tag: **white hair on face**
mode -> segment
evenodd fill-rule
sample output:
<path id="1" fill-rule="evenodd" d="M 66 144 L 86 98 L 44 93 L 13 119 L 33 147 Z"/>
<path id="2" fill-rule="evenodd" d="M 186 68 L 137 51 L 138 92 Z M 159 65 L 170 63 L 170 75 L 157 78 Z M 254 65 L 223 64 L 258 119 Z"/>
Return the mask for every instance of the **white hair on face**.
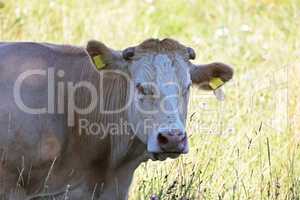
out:
<path id="1" fill-rule="evenodd" d="M 191 82 L 189 72 L 189 64 L 187 60 L 185 60 L 184 56 L 175 52 L 160 52 L 156 53 L 152 52 L 150 55 L 140 54 L 139 57 L 135 57 L 135 59 L 130 67 L 131 76 L 135 84 L 151 83 L 155 85 L 156 91 L 153 93 L 158 93 L 158 97 L 154 99 L 142 96 L 135 99 L 143 99 L 142 100 L 141 106 L 147 110 L 155 110 L 159 112 L 152 114 L 140 112 L 137 106 L 132 106 L 129 119 L 133 119 L 133 122 L 141 122 L 149 119 L 153 120 L 155 124 L 152 131 L 155 135 L 159 132 L 158 128 L 166 123 L 169 128 L 174 127 L 184 131 L 185 127 L 186 111 L 187 102 L 188 98 L 188 94 L 183 94 L 183 90 L 185 90 Z M 149 141 L 149 134 L 151 135 L 151 130 L 141 130 L 136 134 L 144 143 Z M 150 136 L 155 143 L 155 136 Z M 138 90 L 135 95 L 139 95 Z M 139 100 L 134 103 L 139 104 Z"/>
<path id="2" fill-rule="evenodd" d="M 138 61 L 137 63 L 133 64 L 133 66 L 131 68 L 131 72 L 134 78 L 134 82 L 137 84 L 138 83 L 149 82 L 154 80 L 156 75 L 156 71 L 154 66 L 152 64 L 154 56 L 155 55 L 146 55 L 148 56 L 141 57 Z"/>

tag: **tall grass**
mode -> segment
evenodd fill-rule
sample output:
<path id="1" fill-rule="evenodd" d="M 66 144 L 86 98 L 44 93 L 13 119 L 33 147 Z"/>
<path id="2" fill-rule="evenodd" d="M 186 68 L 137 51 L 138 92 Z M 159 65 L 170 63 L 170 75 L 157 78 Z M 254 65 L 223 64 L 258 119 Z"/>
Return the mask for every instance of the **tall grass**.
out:
<path id="1" fill-rule="evenodd" d="M 219 0 L 215 1 L 205 0 L 170 0 L 158 1 L 150 0 L 130 1 L 114 0 L 110 1 L 76 0 L 30 0 L 11 0 L 5 1 L 1 0 L 6 6 L 0 9 L 0 39 L 7 41 L 31 40 L 84 45 L 90 38 L 100 40 L 115 48 L 124 48 L 150 37 L 173 37 L 194 48 L 198 55 L 196 62 L 201 63 L 213 61 L 221 61 L 233 65 L 236 73 L 233 81 L 225 87 L 226 97 L 225 102 L 217 102 L 213 95 L 193 89 L 188 120 L 188 131 L 190 138 L 190 153 L 177 159 L 164 162 L 150 162 L 142 164 L 136 172 L 129 198 L 139 200 L 148 199 L 154 194 L 163 200 L 188 199 L 299 199 L 300 191 L 300 102 L 300 0 Z"/>

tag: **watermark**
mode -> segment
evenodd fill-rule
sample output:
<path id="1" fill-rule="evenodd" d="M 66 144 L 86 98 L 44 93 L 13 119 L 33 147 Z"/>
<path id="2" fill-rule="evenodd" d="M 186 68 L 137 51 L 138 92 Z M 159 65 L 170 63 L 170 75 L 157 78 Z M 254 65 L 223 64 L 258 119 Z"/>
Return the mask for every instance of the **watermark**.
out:
<path id="1" fill-rule="evenodd" d="M 55 68 L 49 68 L 46 70 L 39 69 L 35 70 L 29 70 L 20 74 L 15 82 L 13 91 L 15 103 L 19 109 L 28 114 L 36 115 L 45 114 L 67 114 L 68 126 L 75 126 L 76 113 L 81 116 L 90 114 L 93 112 L 97 111 L 99 115 L 106 115 L 122 113 L 127 110 L 133 110 L 144 115 L 153 115 L 162 114 L 166 116 L 175 116 L 184 111 L 187 106 L 183 104 L 183 98 L 187 98 L 185 92 L 181 90 L 182 86 L 179 83 L 171 82 L 162 83 L 165 85 L 158 85 L 152 82 L 143 82 L 142 88 L 143 92 L 139 91 L 134 83 L 130 78 L 128 74 L 118 70 L 103 70 L 100 74 L 99 72 L 98 80 L 82 80 L 70 81 L 65 75 L 67 74 L 62 70 L 55 70 Z M 22 89 L 26 82 L 37 77 L 47 80 L 40 84 L 47 84 L 47 92 L 43 91 L 41 95 L 47 94 L 47 103 L 43 107 L 33 108 L 26 104 L 22 97 L 23 95 Z M 126 81 L 127 98 L 125 102 L 119 103 L 123 105 L 112 109 L 107 109 L 107 104 L 113 102 L 115 98 L 114 96 L 107 97 L 107 95 L 113 95 L 111 90 L 109 94 L 104 92 L 106 87 L 113 87 L 105 82 L 105 76 L 110 73 Z M 93 129 L 97 129 L 96 125 Z"/>
<path id="2" fill-rule="evenodd" d="M 142 134 L 146 135 L 153 132 L 158 130 L 163 131 L 174 130 L 178 130 L 178 126 L 175 124 L 170 124 L 166 122 L 159 122 L 155 120 L 151 119 L 140 120 L 136 123 L 131 123 L 128 121 L 121 118 L 114 122 L 107 122 L 107 123 L 99 121 L 90 120 L 86 118 L 79 118 L 78 121 L 78 133 L 80 136 L 85 135 L 90 135 L 97 136 L 101 139 L 103 139 L 110 135 L 129 135 L 132 139 L 138 134 Z M 193 126 L 194 129 L 203 129 L 203 125 L 198 123 Z"/>
<path id="3" fill-rule="evenodd" d="M 187 101 L 183 101 L 187 98 L 186 90 L 180 83 L 172 82 L 165 82 L 164 85 L 158 85 L 153 82 L 142 82 L 142 88 L 138 88 L 135 82 L 125 72 L 116 70 L 103 70 L 99 75 L 97 81 L 89 80 L 82 80 L 70 81 L 64 71 L 53 68 L 49 68 L 45 70 L 35 69 L 26 71 L 19 75 L 14 85 L 13 92 L 15 102 L 19 109 L 26 113 L 35 115 L 46 114 L 66 114 L 68 126 L 73 127 L 75 123 L 79 123 L 81 130 L 80 134 L 86 133 L 105 136 L 108 134 L 124 134 L 125 129 L 138 130 L 139 126 L 145 127 L 145 124 L 151 127 L 147 129 L 152 129 L 159 125 L 153 122 L 145 121 L 140 118 L 136 118 L 137 124 L 131 124 L 125 120 L 110 124 L 89 121 L 85 116 L 95 112 L 100 115 L 108 115 L 119 114 L 123 112 L 131 112 L 133 116 L 137 113 L 146 116 L 156 116 L 163 115 L 167 118 L 171 118 L 171 122 L 167 122 L 166 127 L 176 123 L 180 117 L 183 125 L 184 117 L 182 118 L 187 109 Z M 252 72 L 248 72 L 243 76 L 233 82 L 246 83 L 253 89 L 244 92 L 244 105 L 240 108 L 238 102 L 236 108 L 231 107 L 231 111 L 241 113 L 253 112 L 257 117 L 251 117 L 248 121 L 254 124 L 261 123 L 257 121 L 263 119 L 263 123 L 278 132 L 284 132 L 288 126 L 288 116 L 287 112 L 288 96 L 288 85 L 287 68 L 278 69 L 280 70 L 267 72 L 260 77 L 256 77 L 256 73 L 254 71 L 255 77 L 251 77 Z M 197 130 L 197 133 L 208 134 L 214 133 L 218 134 L 231 133 L 235 130 L 234 120 L 229 121 L 230 126 L 227 130 L 223 130 L 223 116 L 225 104 L 221 102 L 211 107 L 209 104 L 214 96 L 206 94 L 197 94 L 191 96 L 191 100 L 194 105 L 199 105 L 195 108 L 210 120 L 207 121 L 203 120 L 196 123 L 190 123 L 188 129 L 193 130 Z M 24 84 L 25 82 L 37 77 L 44 79 L 43 84 L 45 83 L 47 90 L 43 93 L 47 95 L 47 102 L 40 107 L 32 107 L 23 100 Z M 104 78 L 111 75 L 106 73 L 110 73 L 121 78 L 129 85 L 125 87 L 127 91 L 127 99 L 118 107 L 108 109 L 107 104 L 113 103 L 115 94 L 110 93 L 106 95 L 104 87 L 108 87 Z M 77 113 L 80 117 L 78 122 L 75 121 Z M 160 125 L 167 121 L 162 118 Z M 140 119 L 143 124 L 137 125 Z M 259 79 L 259 83 L 254 81 Z M 83 90 L 85 95 L 81 95 Z M 145 129 L 143 133 L 148 133 Z"/>

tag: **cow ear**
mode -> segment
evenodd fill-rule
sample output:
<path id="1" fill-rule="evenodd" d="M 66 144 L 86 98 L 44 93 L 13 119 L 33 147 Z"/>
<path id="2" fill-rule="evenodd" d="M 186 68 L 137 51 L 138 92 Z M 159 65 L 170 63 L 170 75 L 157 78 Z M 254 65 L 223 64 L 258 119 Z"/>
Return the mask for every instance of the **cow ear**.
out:
<path id="1" fill-rule="evenodd" d="M 234 71 L 233 70 L 230 66 L 223 63 L 209 63 L 211 64 L 197 65 L 193 65 L 191 69 L 190 68 L 190 73 L 193 84 L 197 84 L 201 89 L 208 90 L 214 90 L 219 87 L 226 83 L 228 81 L 232 79 Z"/>
<path id="2" fill-rule="evenodd" d="M 88 53 L 91 58 L 97 69 L 112 68 L 119 68 L 123 67 L 118 65 L 122 64 L 119 62 L 122 61 L 122 56 L 120 53 L 120 52 L 114 50 L 108 47 L 103 43 L 95 40 L 90 40 L 92 41 L 89 41 L 86 48 Z"/>

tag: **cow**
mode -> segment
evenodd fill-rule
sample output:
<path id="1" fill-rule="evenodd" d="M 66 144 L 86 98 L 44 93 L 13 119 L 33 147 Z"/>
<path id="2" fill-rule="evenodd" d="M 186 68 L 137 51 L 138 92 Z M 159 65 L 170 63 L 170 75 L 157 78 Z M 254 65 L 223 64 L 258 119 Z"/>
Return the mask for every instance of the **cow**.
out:
<path id="1" fill-rule="evenodd" d="M 85 47 L 44 43 L 22 42 L 2 42 L 0 46 L 0 199 L 11 200 L 63 199 L 68 198 L 74 200 L 84 199 L 123 200 L 128 199 L 128 191 L 135 170 L 141 163 L 150 159 L 163 161 L 168 158 L 176 158 L 181 154 L 188 153 L 188 138 L 185 128 L 190 87 L 192 84 L 204 90 L 214 90 L 209 83 L 211 79 L 218 78 L 224 83 L 233 78 L 233 69 L 224 63 L 214 63 L 197 65 L 190 62 L 197 57 L 193 49 L 185 46 L 174 39 L 167 38 L 162 40 L 158 39 L 148 39 L 136 46 L 129 47 L 122 51 L 113 50 L 101 42 L 93 40 L 88 42 Z"/>

